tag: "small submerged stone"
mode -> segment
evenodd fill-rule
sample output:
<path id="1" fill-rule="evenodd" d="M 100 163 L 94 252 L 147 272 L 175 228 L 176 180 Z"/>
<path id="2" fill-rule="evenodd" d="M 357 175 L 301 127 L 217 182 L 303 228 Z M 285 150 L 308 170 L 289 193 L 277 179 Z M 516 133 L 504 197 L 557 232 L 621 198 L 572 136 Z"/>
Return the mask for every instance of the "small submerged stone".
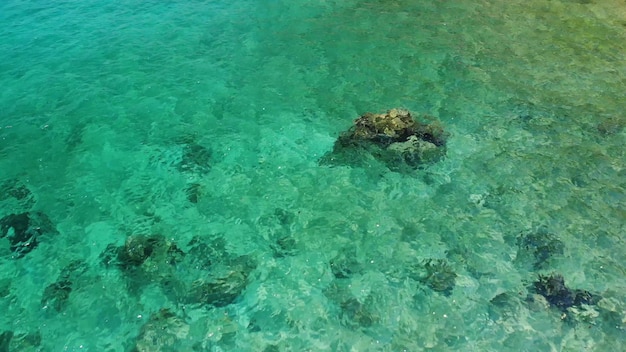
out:
<path id="1" fill-rule="evenodd" d="M 55 311 L 60 312 L 64 309 L 69 299 L 72 288 L 72 282 L 68 280 L 60 280 L 51 284 L 45 288 L 41 302 L 42 308 L 44 309 L 53 308 Z"/>
<path id="2" fill-rule="evenodd" d="M 8 330 L 3 332 L 0 335 L 0 352 L 10 351 L 9 350 L 10 343 L 13 336 L 13 331 Z"/>
<path id="3" fill-rule="evenodd" d="M 376 304 L 371 292 L 359 298 L 355 297 L 351 289 L 351 284 L 345 280 L 336 280 L 324 290 L 324 295 L 339 308 L 338 315 L 341 324 L 352 329 L 368 328 L 380 321 L 381 317 L 376 311 Z"/>
<path id="4" fill-rule="evenodd" d="M 505 292 L 497 295 L 489 301 L 488 311 L 490 318 L 494 321 L 510 319 L 514 319 L 519 316 L 519 313 L 523 307 L 520 301 L 519 295 L 510 293 L 509 292 Z"/>
<path id="5" fill-rule="evenodd" d="M 227 259 L 226 257 L 227 253 L 226 247 L 226 243 L 223 238 L 220 237 L 209 241 L 198 236 L 194 236 L 188 244 L 189 249 L 188 252 L 189 264 L 193 267 L 200 270 L 209 270 L 213 264 L 221 262 Z"/>
<path id="6" fill-rule="evenodd" d="M 282 258 L 287 256 L 291 256 L 297 253 L 297 242 L 295 238 L 290 235 L 278 238 L 275 242 L 270 245 L 270 247 L 273 251 L 276 258 Z"/>

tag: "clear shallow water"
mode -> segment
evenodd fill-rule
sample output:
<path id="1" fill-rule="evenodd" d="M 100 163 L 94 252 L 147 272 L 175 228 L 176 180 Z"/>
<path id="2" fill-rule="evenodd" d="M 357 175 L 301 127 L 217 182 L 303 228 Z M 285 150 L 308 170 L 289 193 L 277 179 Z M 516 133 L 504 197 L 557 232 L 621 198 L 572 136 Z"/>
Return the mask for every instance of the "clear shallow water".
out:
<path id="1" fill-rule="evenodd" d="M 0 327 L 13 333 L 8 350 L 195 350 L 202 351 L 243 350 L 288 351 L 311 350 L 415 351 L 424 350 L 595 350 L 618 351 L 624 338 L 626 168 L 624 114 L 626 5 L 622 2 L 526 1 L 430 2 L 418 5 L 408 1 L 286 2 L 62 2 L 56 3 L 7 1 L 0 5 L 0 184 L 0 218 L 20 213 L 45 214 L 54 228 L 40 237 L 38 247 L 17 259 L 6 236 L 0 240 Z M 436 116 L 451 134 L 445 159 L 409 174 L 395 173 L 376 163 L 368 167 L 321 167 L 317 161 L 333 147 L 334 139 L 364 112 L 380 112 L 399 106 Z M 599 293 L 604 299 L 590 307 L 575 307 L 565 312 L 526 299 L 538 274 L 562 273 L 568 287 Z M 186 255 L 176 265 L 160 249 L 137 270 L 106 264 L 107 247 L 141 236 L 160 235 Z M 241 291 L 223 306 L 213 307 L 197 300 L 194 283 L 235 277 Z M 556 236 L 564 248 L 537 268 L 517 238 L 542 231 Z M 449 296 L 418 280 L 428 260 L 444 260 L 457 275 Z M 46 290 L 56 282 L 72 289 Z"/>

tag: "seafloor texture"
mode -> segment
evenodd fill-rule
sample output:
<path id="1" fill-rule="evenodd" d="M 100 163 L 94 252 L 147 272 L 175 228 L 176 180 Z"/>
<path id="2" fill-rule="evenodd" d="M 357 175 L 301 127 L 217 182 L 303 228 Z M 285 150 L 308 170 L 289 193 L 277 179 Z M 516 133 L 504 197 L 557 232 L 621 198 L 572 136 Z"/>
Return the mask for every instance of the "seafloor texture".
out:
<path id="1" fill-rule="evenodd" d="M 626 338 L 626 11 L 624 0 L 330 1 L 4 1 L 0 5 L 0 313 L 0 351 L 549 351 L 620 351 Z M 339 137 L 349 135 L 355 120 L 369 112 L 395 118 L 390 108 L 408 109 L 414 117 L 430 116 L 447 136 L 439 145 L 423 132 L 420 147 L 443 148 L 427 163 L 420 153 L 407 167 L 396 168 L 393 160 L 381 159 L 388 146 L 352 150 L 338 163 L 326 162 Z M 400 135 L 383 129 L 376 141 Z"/>

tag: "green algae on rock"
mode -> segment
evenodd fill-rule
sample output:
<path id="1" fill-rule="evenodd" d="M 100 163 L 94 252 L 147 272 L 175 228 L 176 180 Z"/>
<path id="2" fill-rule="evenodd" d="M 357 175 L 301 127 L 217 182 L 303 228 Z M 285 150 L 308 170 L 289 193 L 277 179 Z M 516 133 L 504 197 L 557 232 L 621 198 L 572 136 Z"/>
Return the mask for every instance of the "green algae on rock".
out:
<path id="1" fill-rule="evenodd" d="M 353 126 L 347 131 L 341 134 L 336 141 L 332 151 L 323 156 L 319 163 L 330 165 L 368 165 L 368 159 L 375 159 L 394 171 L 408 171 L 439 160 L 446 154 L 446 142 L 449 135 L 435 118 L 427 115 L 423 115 L 415 119 L 408 110 L 395 108 L 381 114 L 367 113 L 356 119 Z"/>

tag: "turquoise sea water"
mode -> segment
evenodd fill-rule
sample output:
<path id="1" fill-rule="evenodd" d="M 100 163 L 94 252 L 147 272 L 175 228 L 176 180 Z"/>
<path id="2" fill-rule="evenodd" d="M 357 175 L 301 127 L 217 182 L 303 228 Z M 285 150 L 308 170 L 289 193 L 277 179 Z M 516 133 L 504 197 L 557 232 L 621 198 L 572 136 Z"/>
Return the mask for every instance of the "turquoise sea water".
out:
<path id="1" fill-rule="evenodd" d="M 623 0 L 332 1 L 5 1 L 0 4 L 0 215 L 0 351 L 619 351 L 626 340 L 626 24 L 626 4 Z M 436 117 L 450 134 L 445 158 L 409 172 L 394 172 L 381 163 L 331 166 L 318 162 L 356 118 L 367 112 L 380 113 L 397 106 Z M 561 309 L 539 295 L 533 284 L 542 275 L 562 275 L 568 288 L 593 293 L 599 300 Z M 21 231 L 34 237 L 16 244 L 10 241 Z"/>

